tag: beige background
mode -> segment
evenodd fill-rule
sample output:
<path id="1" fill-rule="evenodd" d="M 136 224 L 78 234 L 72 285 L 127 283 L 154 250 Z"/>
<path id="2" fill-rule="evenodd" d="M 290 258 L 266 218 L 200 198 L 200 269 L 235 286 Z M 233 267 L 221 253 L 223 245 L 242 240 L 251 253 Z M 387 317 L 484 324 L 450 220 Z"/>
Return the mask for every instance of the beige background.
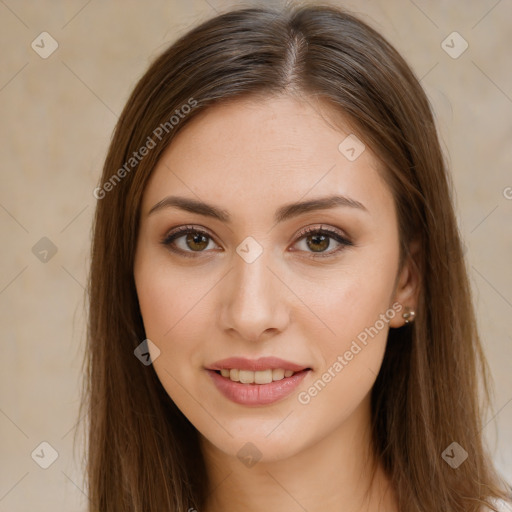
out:
<path id="1" fill-rule="evenodd" d="M 128 2 L 74 0 L 65 2 L 0 0 L 0 114 L 1 156 L 0 223 L 3 244 L 0 263 L 0 311 L 2 326 L 0 386 L 0 511 L 84 511 L 87 502 L 82 479 L 83 462 L 73 450 L 73 427 L 76 423 L 85 322 L 84 287 L 87 271 L 91 221 L 95 204 L 93 194 L 114 124 L 133 86 L 155 56 L 191 26 L 238 2 L 224 3 L 219 0 Z M 451 163 L 457 197 L 457 211 L 464 238 L 483 340 L 495 381 L 496 400 L 485 431 L 499 469 L 512 481 L 512 327 L 512 275 L 510 271 L 512 188 L 512 79 L 510 61 L 512 6 L 511 1 L 434 1 L 376 0 L 343 2 L 389 38 L 410 63 L 422 82 L 434 107 L 444 145 Z M 467 50 L 455 60 L 444 51 L 440 43 L 455 30 L 470 44 Z M 59 456 L 47 470 L 40 468 L 30 455 L 44 440 L 54 447 Z M 44 60 L 30 46 L 42 31 L 50 33 L 60 46 L 51 56 Z M 42 237 L 48 237 L 58 250 L 45 264 L 31 250 Z"/>

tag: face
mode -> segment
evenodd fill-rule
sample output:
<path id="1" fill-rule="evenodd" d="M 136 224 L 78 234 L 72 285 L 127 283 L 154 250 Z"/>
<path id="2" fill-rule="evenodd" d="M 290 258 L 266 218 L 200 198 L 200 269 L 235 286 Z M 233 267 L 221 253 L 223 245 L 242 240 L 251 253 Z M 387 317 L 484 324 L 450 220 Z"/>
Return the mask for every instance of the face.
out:
<path id="1" fill-rule="evenodd" d="M 134 270 L 137 292 L 147 338 L 152 342 L 153 367 L 167 393 L 208 442 L 226 454 L 235 455 L 249 440 L 257 447 L 263 460 L 285 459 L 342 430 L 354 417 L 367 417 L 369 394 L 381 365 L 389 329 L 403 325 L 402 308 L 412 305 L 411 275 L 407 265 L 400 270 L 398 224 L 393 198 L 381 175 L 379 163 L 368 146 L 359 154 L 361 147 L 344 140 L 351 133 L 326 121 L 324 104 L 282 97 L 256 101 L 236 99 L 210 108 L 188 123 L 170 144 L 154 170 L 144 192 Z"/>

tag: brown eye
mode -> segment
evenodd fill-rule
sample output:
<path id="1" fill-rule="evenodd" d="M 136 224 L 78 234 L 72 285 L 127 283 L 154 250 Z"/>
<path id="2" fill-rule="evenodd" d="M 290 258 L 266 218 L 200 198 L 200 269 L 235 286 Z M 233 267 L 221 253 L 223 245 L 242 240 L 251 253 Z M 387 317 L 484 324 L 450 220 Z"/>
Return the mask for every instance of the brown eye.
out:
<path id="1" fill-rule="evenodd" d="M 316 234 L 314 235 L 310 235 L 306 237 L 308 247 L 314 252 L 323 252 L 328 249 L 330 244 L 331 238 L 328 236 L 320 234 Z"/>
<path id="2" fill-rule="evenodd" d="M 185 235 L 185 242 L 189 248 L 195 251 L 201 251 L 205 249 L 208 245 L 208 237 L 201 233 L 193 233 L 191 232 Z"/>
<path id="3" fill-rule="evenodd" d="M 163 246 L 164 245 L 174 252 L 182 254 L 186 256 L 194 256 L 194 253 L 198 253 L 205 252 L 212 238 L 206 232 L 193 227 L 194 226 L 183 226 L 168 234 L 162 241 Z M 181 243 L 177 243 L 179 240 Z"/>
<path id="4" fill-rule="evenodd" d="M 312 252 L 311 257 L 325 257 L 332 256 L 343 250 L 347 246 L 351 246 L 355 245 L 338 231 L 321 227 L 316 227 L 303 230 L 299 235 L 300 237 L 299 242 L 305 240 L 306 252 Z M 338 248 L 328 251 L 329 248 L 332 244 L 333 239 L 337 245 L 338 243 Z"/>

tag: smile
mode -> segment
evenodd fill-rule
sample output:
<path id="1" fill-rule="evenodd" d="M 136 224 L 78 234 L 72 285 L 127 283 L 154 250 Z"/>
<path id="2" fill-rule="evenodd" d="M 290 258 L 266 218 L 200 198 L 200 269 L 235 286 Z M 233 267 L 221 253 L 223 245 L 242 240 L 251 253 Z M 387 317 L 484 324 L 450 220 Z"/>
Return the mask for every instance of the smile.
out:
<path id="1" fill-rule="evenodd" d="M 284 376 L 285 370 L 279 369 L 257 371 L 229 369 L 229 377 L 222 375 L 220 370 L 207 370 L 216 388 L 224 397 L 233 402 L 241 405 L 250 406 L 259 406 L 268 405 L 279 401 L 289 396 L 295 390 L 308 374 L 312 370 L 306 369 L 296 372 L 289 370 L 285 372 L 291 376 Z M 231 376 L 232 372 L 235 377 L 238 371 L 239 382 L 232 380 Z M 277 380 L 273 380 L 274 370 L 277 376 L 283 376 Z M 228 369 L 224 369 L 224 374 L 227 374 Z M 256 382 L 263 380 L 266 382 L 260 383 Z M 269 379 L 272 374 L 272 380 Z M 247 382 L 242 382 L 242 379 Z"/>

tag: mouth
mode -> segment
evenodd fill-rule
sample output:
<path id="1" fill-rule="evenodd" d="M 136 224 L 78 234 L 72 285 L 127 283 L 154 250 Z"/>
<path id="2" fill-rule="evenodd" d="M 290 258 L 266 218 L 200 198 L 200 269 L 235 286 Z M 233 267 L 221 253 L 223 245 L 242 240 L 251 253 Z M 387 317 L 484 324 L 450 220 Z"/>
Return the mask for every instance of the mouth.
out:
<path id="1" fill-rule="evenodd" d="M 205 369 L 209 375 L 214 386 L 225 398 L 237 404 L 247 406 L 262 406 L 269 405 L 289 397 L 313 369 L 274 358 L 263 358 L 255 361 L 239 358 L 232 358 L 227 360 L 220 361 Z"/>
<path id="2" fill-rule="evenodd" d="M 312 371 L 311 367 L 292 362 L 276 357 L 262 357 L 258 359 L 249 359 L 241 357 L 232 357 L 213 363 L 205 368 L 217 390 L 226 398 L 235 403 L 248 406 L 258 406 L 267 405 L 283 399 L 290 395 L 308 375 Z"/>

